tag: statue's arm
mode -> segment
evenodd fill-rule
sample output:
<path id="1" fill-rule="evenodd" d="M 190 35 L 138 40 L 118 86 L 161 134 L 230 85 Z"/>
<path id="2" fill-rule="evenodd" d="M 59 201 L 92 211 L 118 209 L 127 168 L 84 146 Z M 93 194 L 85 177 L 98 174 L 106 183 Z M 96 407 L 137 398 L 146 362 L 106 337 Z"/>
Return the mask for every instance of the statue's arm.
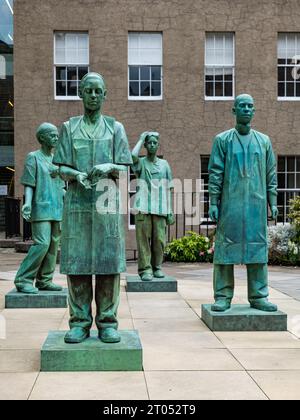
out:
<path id="1" fill-rule="evenodd" d="M 24 190 L 25 198 L 25 202 L 22 208 L 22 214 L 23 218 L 27 221 L 30 221 L 32 209 L 32 203 L 34 192 L 34 188 L 30 186 L 25 186 L 25 192 Z"/>
<path id="2" fill-rule="evenodd" d="M 270 139 L 267 149 L 266 158 L 266 177 L 267 195 L 268 203 L 270 207 L 272 214 L 272 218 L 275 220 L 278 214 L 277 203 L 277 178 L 276 161 L 272 146 Z"/>
<path id="3" fill-rule="evenodd" d="M 214 141 L 209 163 L 209 188 L 210 202 L 209 217 L 214 221 L 218 221 L 219 209 L 219 202 L 221 197 L 223 186 L 224 175 L 225 165 L 225 152 L 224 147 L 222 143 L 222 139 L 220 137 L 216 137 Z"/>
<path id="4" fill-rule="evenodd" d="M 140 137 L 136 145 L 132 151 L 132 159 L 134 164 L 138 163 L 139 159 L 139 157 L 140 151 L 143 146 L 145 142 L 145 140 L 148 134 L 148 132 L 143 132 L 140 136 Z"/>

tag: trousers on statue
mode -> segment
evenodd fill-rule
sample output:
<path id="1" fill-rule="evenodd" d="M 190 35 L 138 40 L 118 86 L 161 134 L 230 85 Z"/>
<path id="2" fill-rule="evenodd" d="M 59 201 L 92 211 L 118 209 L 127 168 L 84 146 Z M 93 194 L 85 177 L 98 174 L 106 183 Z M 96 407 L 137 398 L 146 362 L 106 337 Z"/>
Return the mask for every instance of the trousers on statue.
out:
<path id="1" fill-rule="evenodd" d="M 166 238 L 166 218 L 163 216 L 148 214 L 142 214 L 140 213 L 136 215 L 136 235 L 138 254 L 138 272 L 140 275 L 144 273 L 151 273 L 156 270 L 160 269 L 163 262 L 164 253 Z"/>
<path id="2" fill-rule="evenodd" d="M 92 275 L 70 275 L 68 278 L 69 300 L 70 316 L 69 324 L 70 328 L 79 327 L 89 330 L 92 326 L 93 321 L 92 310 L 93 290 Z M 96 316 L 95 320 L 98 330 L 104 329 L 110 327 L 116 329 L 118 328 L 117 312 L 120 298 L 120 274 L 115 275 L 96 275 L 95 301 L 96 303 Z"/>
<path id="3" fill-rule="evenodd" d="M 268 277 L 267 264 L 247 264 L 248 295 L 248 299 L 250 303 L 256 302 L 261 299 L 265 299 L 269 296 L 268 287 Z M 215 300 L 227 299 L 230 303 L 234 294 L 234 265 L 226 265 L 214 264 L 214 274 L 213 278 L 214 284 L 214 294 Z"/>
<path id="4" fill-rule="evenodd" d="M 28 253 L 21 265 L 16 275 L 15 282 L 16 287 L 27 284 L 32 285 L 35 279 L 37 287 L 42 289 L 52 282 L 56 264 L 57 256 L 61 233 L 60 228 L 60 222 L 54 221 L 44 221 L 42 222 L 31 222 L 32 231 L 32 235 L 34 243 L 30 248 Z"/>

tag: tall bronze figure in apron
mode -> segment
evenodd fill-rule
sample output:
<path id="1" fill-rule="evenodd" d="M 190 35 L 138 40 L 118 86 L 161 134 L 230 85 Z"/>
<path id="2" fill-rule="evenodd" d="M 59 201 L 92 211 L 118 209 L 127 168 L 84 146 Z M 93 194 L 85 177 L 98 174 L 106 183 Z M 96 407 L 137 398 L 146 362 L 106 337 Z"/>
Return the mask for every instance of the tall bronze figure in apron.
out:
<path id="1" fill-rule="evenodd" d="M 79 343 L 88 337 L 93 320 L 91 306 L 93 297 L 92 276 L 96 276 L 95 300 L 97 308 L 96 317 L 96 324 L 99 331 L 99 337 L 102 341 L 111 343 L 120 341 L 118 330 L 117 311 L 119 302 L 120 284 L 120 273 L 126 271 L 125 242 L 125 235 L 119 207 L 117 180 L 120 171 L 126 171 L 132 161 L 124 126 L 113 118 L 102 115 L 101 110 L 107 94 L 105 82 L 101 75 L 94 73 L 87 73 L 80 82 L 80 94 L 84 107 L 84 115 L 72 118 L 64 123 L 60 135 L 59 144 L 53 161 L 59 165 L 62 178 L 69 181 L 69 187 L 66 195 L 62 228 L 61 272 L 68 275 L 70 318 L 70 330 L 65 337 L 66 343 Z M 101 197 L 107 193 L 106 185 L 115 202 L 114 212 L 100 207 Z"/>
<path id="2" fill-rule="evenodd" d="M 253 98 L 249 95 L 243 94 L 236 98 L 233 110 L 236 120 L 236 127 L 216 136 L 210 158 L 209 167 L 210 218 L 217 222 L 214 262 L 214 284 L 215 304 L 211 306 L 213 311 L 224 311 L 230 308 L 234 290 L 234 264 L 243 264 L 247 265 L 248 283 L 248 297 L 251 307 L 259 310 L 272 312 L 277 310 L 277 306 L 268 301 L 268 273 L 267 269 L 268 255 L 267 232 L 267 206 L 269 205 L 274 220 L 277 216 L 277 185 L 276 162 L 269 137 L 251 128 L 251 121 L 255 112 Z"/>

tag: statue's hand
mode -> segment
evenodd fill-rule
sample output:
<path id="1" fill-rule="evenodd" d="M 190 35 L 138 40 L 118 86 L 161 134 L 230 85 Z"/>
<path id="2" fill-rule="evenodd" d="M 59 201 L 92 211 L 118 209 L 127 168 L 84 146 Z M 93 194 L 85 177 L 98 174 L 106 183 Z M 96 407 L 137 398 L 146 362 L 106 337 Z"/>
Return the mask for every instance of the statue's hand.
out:
<path id="1" fill-rule="evenodd" d="M 217 222 L 219 217 L 219 213 L 218 206 L 216 205 L 211 205 L 209 209 L 209 217 L 213 222 Z"/>
<path id="2" fill-rule="evenodd" d="M 169 214 L 167 216 L 167 225 L 171 225 L 175 224 L 175 218 L 173 213 Z"/>
<path id="3" fill-rule="evenodd" d="M 144 143 L 149 133 L 150 132 L 147 131 L 143 132 L 140 136 L 140 141 L 142 141 L 144 145 Z"/>
<path id="4" fill-rule="evenodd" d="M 24 204 L 22 208 L 22 215 L 24 219 L 28 222 L 30 221 L 31 216 L 32 208 L 30 204 Z"/>
<path id="5" fill-rule="evenodd" d="M 90 173 L 89 174 L 89 178 L 100 177 L 104 175 L 106 175 L 110 173 L 114 170 L 114 168 L 113 164 L 109 163 L 105 163 L 107 164 L 102 164 L 94 166 Z"/>
<path id="6" fill-rule="evenodd" d="M 76 175 L 76 179 L 79 184 L 86 189 L 90 189 L 91 187 L 89 182 L 87 173 L 83 173 L 81 172 Z"/>
<path id="7" fill-rule="evenodd" d="M 271 216 L 273 220 L 276 220 L 278 216 L 278 210 L 277 206 L 272 206 L 271 209 Z"/>

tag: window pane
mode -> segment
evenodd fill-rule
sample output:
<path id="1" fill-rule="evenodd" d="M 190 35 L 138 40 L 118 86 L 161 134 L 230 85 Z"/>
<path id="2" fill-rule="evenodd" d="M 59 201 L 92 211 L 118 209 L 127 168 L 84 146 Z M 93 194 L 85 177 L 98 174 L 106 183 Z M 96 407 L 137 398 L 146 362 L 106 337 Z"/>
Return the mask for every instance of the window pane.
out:
<path id="1" fill-rule="evenodd" d="M 152 65 L 162 65 L 162 50 L 158 49 L 140 49 L 139 52 L 139 64 Z"/>
<path id="2" fill-rule="evenodd" d="M 142 66 L 140 68 L 140 80 L 144 80 L 149 81 L 150 79 L 150 67 Z"/>
<path id="3" fill-rule="evenodd" d="M 231 68 L 225 68 L 224 71 L 224 75 L 225 81 L 232 81 L 233 79 L 233 69 Z"/>
<path id="4" fill-rule="evenodd" d="M 150 82 L 141 82 L 141 96 L 150 96 Z"/>
<path id="5" fill-rule="evenodd" d="M 88 49 L 88 34 L 78 34 L 78 48 L 83 49 Z"/>
<path id="6" fill-rule="evenodd" d="M 206 68 L 205 72 L 206 76 L 206 80 L 209 81 L 213 81 L 214 79 L 214 69 L 212 68 Z"/>
<path id="7" fill-rule="evenodd" d="M 286 188 L 285 183 L 285 174 L 278 174 L 278 188 L 280 189 L 284 189 Z"/>
<path id="8" fill-rule="evenodd" d="M 290 157 L 292 156 L 288 157 L 287 158 L 287 172 L 295 172 L 295 157 Z"/>
<path id="9" fill-rule="evenodd" d="M 207 157 L 202 156 L 204 157 L 201 157 L 201 175 L 205 173 L 208 173 L 208 167 L 209 159 L 208 155 Z M 201 177 L 202 179 L 202 176 Z"/>
<path id="10" fill-rule="evenodd" d="M 78 61 L 77 50 L 75 49 L 66 49 L 66 63 L 71 64 L 76 64 Z"/>
<path id="11" fill-rule="evenodd" d="M 81 80 L 82 79 L 84 75 L 88 73 L 88 67 L 86 66 L 81 66 L 83 67 L 78 67 L 78 80 Z"/>
<path id="12" fill-rule="evenodd" d="M 287 67 L 286 70 L 286 75 L 285 73 L 286 79 L 286 81 L 289 82 L 294 82 L 295 78 L 294 80 L 293 69 L 293 67 Z"/>
<path id="13" fill-rule="evenodd" d="M 159 66 L 155 66 L 153 67 L 152 65 L 151 70 L 151 79 L 154 80 L 161 80 L 161 67 Z"/>
<path id="14" fill-rule="evenodd" d="M 233 58 L 233 50 L 226 50 L 225 53 L 225 60 L 224 64 L 231 65 L 235 64 L 232 62 L 234 61 Z"/>
<path id="15" fill-rule="evenodd" d="M 66 82 L 56 82 L 56 95 L 59 96 L 66 96 Z"/>
<path id="16" fill-rule="evenodd" d="M 222 49 L 223 51 L 224 47 L 224 38 L 223 34 L 215 34 L 215 48 L 218 49 Z"/>
<path id="17" fill-rule="evenodd" d="M 150 49 L 153 48 L 161 48 L 161 45 L 162 37 L 161 33 L 140 33 L 140 36 L 139 40 L 140 44 L 140 48 Z"/>
<path id="18" fill-rule="evenodd" d="M 285 172 L 285 157 L 283 156 L 279 156 L 278 159 L 278 172 Z"/>
<path id="19" fill-rule="evenodd" d="M 56 33 L 55 36 L 55 42 L 56 48 L 59 48 L 64 49 L 65 47 L 65 34 L 61 33 Z"/>
<path id="20" fill-rule="evenodd" d="M 215 55 L 214 50 L 208 49 L 206 49 L 206 55 L 205 64 L 208 65 L 214 65 L 215 63 Z"/>
<path id="21" fill-rule="evenodd" d="M 217 49 L 219 50 L 215 50 L 215 64 L 220 65 L 225 64 L 224 61 L 224 50 L 223 50 Z"/>
<path id="22" fill-rule="evenodd" d="M 294 94 L 294 83 L 288 82 L 290 83 L 286 83 L 286 96 L 288 97 L 292 97 L 296 96 Z"/>
<path id="23" fill-rule="evenodd" d="M 300 157 L 297 157 L 296 160 L 296 168 L 297 172 L 300 172 Z"/>
<path id="24" fill-rule="evenodd" d="M 216 68 L 215 71 L 215 80 L 218 81 L 223 81 L 223 69 Z"/>
<path id="25" fill-rule="evenodd" d="M 66 61 L 65 54 L 65 50 L 63 49 L 56 49 L 55 56 L 55 63 L 65 63 Z"/>
<path id="26" fill-rule="evenodd" d="M 286 59 L 278 59 L 278 65 L 285 65 L 286 63 Z"/>
<path id="27" fill-rule="evenodd" d="M 284 192 L 278 192 L 278 206 L 283 206 L 284 204 Z"/>
<path id="28" fill-rule="evenodd" d="M 216 82 L 215 85 L 215 96 L 223 96 L 223 83 L 221 82 Z"/>
<path id="29" fill-rule="evenodd" d="M 56 80 L 66 80 L 66 67 L 56 67 Z"/>
<path id="30" fill-rule="evenodd" d="M 285 68 L 283 67 L 278 67 L 278 81 L 285 81 Z"/>
<path id="31" fill-rule="evenodd" d="M 130 82 L 129 85 L 129 95 L 132 96 L 139 96 L 139 82 Z"/>
<path id="32" fill-rule="evenodd" d="M 161 82 L 152 82 L 151 85 L 151 96 L 161 96 Z"/>
<path id="33" fill-rule="evenodd" d="M 68 67 L 67 70 L 67 79 L 70 80 L 77 80 L 77 67 Z"/>
<path id="34" fill-rule="evenodd" d="M 72 82 L 67 82 L 67 95 L 70 96 L 77 96 L 77 82 L 75 81 L 70 81 Z"/>
<path id="35" fill-rule="evenodd" d="M 278 96 L 280 97 L 284 97 L 285 95 L 285 84 L 281 82 L 279 83 L 278 84 Z"/>
<path id="36" fill-rule="evenodd" d="M 206 82 L 206 96 L 214 96 L 214 83 L 212 82 Z"/>
<path id="37" fill-rule="evenodd" d="M 292 189 L 296 188 L 295 187 L 295 175 L 293 174 L 287 174 L 287 188 Z"/>
<path id="38" fill-rule="evenodd" d="M 232 82 L 226 82 L 225 85 L 225 96 L 228 97 L 232 97 L 233 95 L 233 86 Z"/>
<path id="39" fill-rule="evenodd" d="M 297 173 L 296 176 L 296 188 L 299 189 L 300 189 L 300 173 Z"/>
<path id="40" fill-rule="evenodd" d="M 135 66 L 130 66 L 129 69 L 129 79 L 132 80 L 139 80 L 139 67 Z"/>
<path id="41" fill-rule="evenodd" d="M 78 59 L 77 63 L 82 64 L 88 64 L 88 50 L 84 49 L 79 49 L 78 52 Z"/>
<path id="42" fill-rule="evenodd" d="M 68 33 L 66 34 L 65 35 L 66 49 L 77 49 L 77 35 L 75 34 Z"/>
<path id="43" fill-rule="evenodd" d="M 214 34 L 212 33 L 207 33 L 206 36 L 206 48 L 209 49 L 214 49 Z"/>

